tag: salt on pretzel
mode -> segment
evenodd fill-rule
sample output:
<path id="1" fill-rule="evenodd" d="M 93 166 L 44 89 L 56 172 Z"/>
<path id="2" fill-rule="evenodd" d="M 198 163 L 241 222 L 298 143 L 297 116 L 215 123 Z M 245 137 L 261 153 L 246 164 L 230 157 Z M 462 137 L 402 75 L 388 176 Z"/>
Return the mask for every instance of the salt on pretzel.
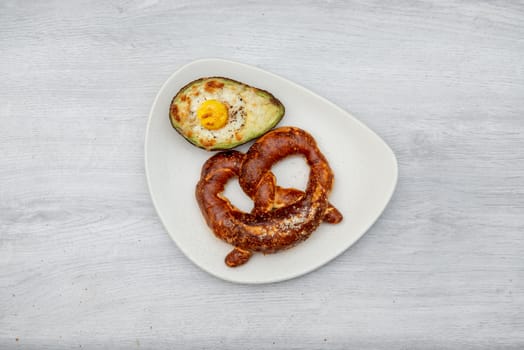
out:
<path id="1" fill-rule="evenodd" d="M 333 182 L 333 173 L 325 157 L 319 150 L 313 137 L 304 130 L 294 127 L 282 127 L 273 130 L 257 140 L 250 148 L 245 155 L 237 151 L 228 151 L 219 153 L 210 158 L 203 166 L 200 179 L 196 188 L 196 198 L 206 222 L 216 236 L 235 247 L 226 257 L 225 261 L 228 266 L 233 267 L 241 265 L 248 261 L 253 252 L 271 253 L 290 248 L 309 237 L 323 220 L 332 223 L 336 223 L 342 220 L 342 215 L 327 201 Z M 285 189 L 277 186 L 275 177 L 270 170 L 273 164 L 292 154 L 303 155 L 310 169 L 308 182 L 304 192 L 294 189 Z M 243 212 L 231 204 L 229 200 L 222 195 L 226 184 L 232 177 L 238 177 L 240 186 L 254 201 L 254 207 L 251 213 Z"/>

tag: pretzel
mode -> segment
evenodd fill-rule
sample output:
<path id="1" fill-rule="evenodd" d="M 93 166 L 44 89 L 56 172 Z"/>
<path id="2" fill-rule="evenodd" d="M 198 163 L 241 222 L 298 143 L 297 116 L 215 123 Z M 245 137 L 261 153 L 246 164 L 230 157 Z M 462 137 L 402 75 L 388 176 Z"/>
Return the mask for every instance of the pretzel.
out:
<path id="1" fill-rule="evenodd" d="M 266 134 L 257 140 L 245 154 L 237 151 L 227 151 L 219 153 L 208 159 L 202 168 L 201 177 L 196 187 L 196 198 L 207 225 L 211 228 L 216 236 L 235 247 L 225 258 L 225 263 L 232 268 L 246 263 L 254 252 L 271 253 L 290 248 L 307 239 L 322 221 L 337 223 L 342 220 L 342 214 L 328 202 L 328 196 L 333 184 L 333 173 L 326 159 L 318 148 L 313 137 L 305 131 L 295 127 L 281 127 Z M 296 189 L 283 188 L 276 185 L 276 178 L 270 170 L 273 164 L 292 154 L 302 154 L 310 168 L 308 184 L 304 192 Z M 241 188 L 254 202 L 253 210 L 249 213 L 243 212 L 231 204 L 229 200 L 222 195 L 226 184 L 232 177 L 238 177 Z"/>

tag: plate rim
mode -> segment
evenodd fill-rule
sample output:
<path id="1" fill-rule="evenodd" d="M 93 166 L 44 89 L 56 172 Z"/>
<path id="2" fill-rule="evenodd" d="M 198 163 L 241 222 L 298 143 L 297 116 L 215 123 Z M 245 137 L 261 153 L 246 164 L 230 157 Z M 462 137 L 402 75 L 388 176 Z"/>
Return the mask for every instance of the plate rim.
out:
<path id="1" fill-rule="evenodd" d="M 219 58 L 200 58 L 189 62 L 181 66 L 170 75 L 163 83 L 155 96 L 148 115 L 144 139 L 144 163 L 146 179 L 148 191 L 156 213 L 165 231 L 181 252 L 194 264 L 207 273 L 216 278 L 233 283 L 242 284 L 264 284 L 277 283 L 297 278 L 310 273 L 324 266 L 338 257 L 358 242 L 379 219 L 390 202 L 398 183 L 398 176 L 399 170 L 397 157 L 389 145 L 373 130 L 349 112 L 345 110 L 326 98 L 286 78 L 255 66 L 231 60 Z M 313 95 L 340 112 L 376 137 L 389 153 L 393 162 L 393 183 L 380 210 L 374 219 L 372 219 L 362 232 L 356 236 L 354 240 L 348 245 L 331 255 L 329 259 L 297 273 L 271 280 L 259 280 L 255 279 L 247 281 L 236 280 L 215 273 L 209 270 L 194 259 L 186 251 L 169 230 L 159 210 L 159 208 L 153 194 L 149 167 L 148 166 L 148 143 L 150 135 L 151 122 L 153 118 L 153 112 L 168 83 L 182 71 L 193 65 L 212 62 L 236 65 L 263 73 L 284 81 L 297 89 L 302 90 Z"/>

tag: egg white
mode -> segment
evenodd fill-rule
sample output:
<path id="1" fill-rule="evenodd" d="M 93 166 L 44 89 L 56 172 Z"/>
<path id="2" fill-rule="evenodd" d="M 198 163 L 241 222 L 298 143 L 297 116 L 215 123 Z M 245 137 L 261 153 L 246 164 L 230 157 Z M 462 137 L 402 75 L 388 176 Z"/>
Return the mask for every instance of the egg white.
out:
<path id="1" fill-rule="evenodd" d="M 208 92 L 200 88 L 198 96 L 193 96 L 190 103 L 189 108 L 188 125 L 193 134 L 198 136 L 199 139 L 213 140 L 217 143 L 229 142 L 235 138 L 235 133 L 241 130 L 245 124 L 247 115 L 246 103 L 239 92 L 229 88 L 225 88 L 216 89 L 212 92 Z M 214 130 L 210 130 L 202 126 L 197 116 L 197 110 L 204 101 L 212 99 L 219 101 L 225 104 L 228 110 L 228 119 L 224 127 Z"/>

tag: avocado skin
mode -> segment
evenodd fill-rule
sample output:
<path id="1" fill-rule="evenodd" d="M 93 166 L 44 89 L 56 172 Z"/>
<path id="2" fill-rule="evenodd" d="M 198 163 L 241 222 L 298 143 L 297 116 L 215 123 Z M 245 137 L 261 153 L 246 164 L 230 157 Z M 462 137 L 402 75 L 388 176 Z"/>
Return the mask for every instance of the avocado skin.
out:
<path id="1" fill-rule="evenodd" d="M 252 86 L 230 78 L 218 76 L 213 76 L 209 77 L 203 77 L 192 81 L 183 86 L 171 100 L 169 115 L 170 122 L 173 128 L 187 141 L 191 144 L 206 151 L 220 151 L 235 148 L 263 135 L 276 126 L 281 121 L 285 114 L 285 107 L 282 102 L 271 93 L 269 91 Z M 203 81 L 212 79 L 227 83 L 242 85 L 251 88 L 259 95 L 263 96 L 274 105 L 278 107 L 278 113 L 273 122 L 267 125 L 267 127 L 248 136 L 240 141 L 227 144 L 217 144 L 211 147 L 206 147 L 199 142 L 197 137 L 191 138 L 184 135 L 181 129 L 177 127 L 171 107 L 180 96 L 182 94 L 190 87 Z"/>

